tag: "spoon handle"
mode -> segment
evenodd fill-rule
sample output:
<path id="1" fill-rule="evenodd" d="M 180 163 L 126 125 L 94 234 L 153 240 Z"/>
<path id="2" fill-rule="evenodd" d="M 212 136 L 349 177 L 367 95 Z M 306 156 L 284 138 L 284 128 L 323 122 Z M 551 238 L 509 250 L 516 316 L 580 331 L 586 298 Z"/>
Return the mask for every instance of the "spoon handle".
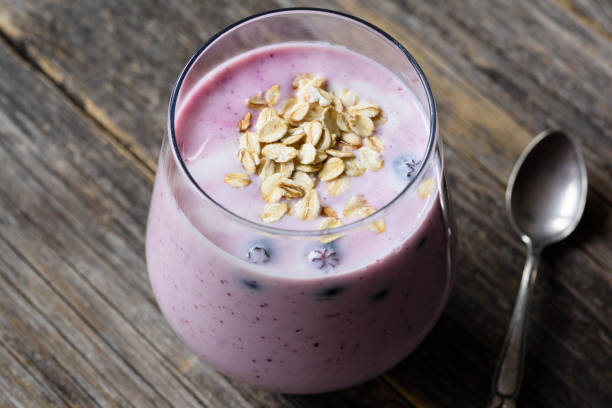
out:
<path id="1" fill-rule="evenodd" d="M 519 292 L 512 316 L 510 325 L 499 357 L 497 367 L 493 379 L 493 385 L 492 396 L 488 408 L 516 408 L 516 400 L 522 383 L 527 327 L 527 313 L 531 294 L 536 277 L 540 256 L 540 249 L 534 249 L 532 245 L 528 243 L 528 254 L 521 281 Z"/>

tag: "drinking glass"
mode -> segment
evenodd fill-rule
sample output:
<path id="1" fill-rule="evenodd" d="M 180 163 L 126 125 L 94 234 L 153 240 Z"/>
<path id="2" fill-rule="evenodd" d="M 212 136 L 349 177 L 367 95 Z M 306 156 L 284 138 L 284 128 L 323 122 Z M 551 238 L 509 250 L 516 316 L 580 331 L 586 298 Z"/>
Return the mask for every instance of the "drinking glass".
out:
<path id="1" fill-rule="evenodd" d="M 200 358 L 222 372 L 256 386 L 285 393 L 312 393 L 329 391 L 351 386 L 371 379 L 392 367 L 409 354 L 431 330 L 446 304 L 453 281 L 454 228 L 450 212 L 433 95 L 423 72 L 411 54 L 385 32 L 367 22 L 345 14 L 326 10 L 301 8 L 277 10 L 256 15 L 235 23 L 216 34 L 193 55 L 181 73 L 172 93 L 168 117 L 168 133 L 162 144 L 147 225 L 146 248 L 147 265 L 152 287 L 161 310 L 174 330 Z M 205 75 L 228 59 L 262 46 L 296 41 L 301 42 L 320 42 L 344 47 L 377 61 L 391 71 L 415 93 L 428 119 L 428 145 L 424 156 L 417 161 L 406 162 L 406 187 L 396 197 L 370 217 L 335 228 L 332 233 L 343 233 L 343 238 L 325 246 L 319 240 L 330 231 L 282 229 L 252 221 L 223 207 L 199 185 L 190 170 L 184 141 L 177 138 L 175 120 L 187 97 Z M 379 248 L 377 259 L 363 259 L 359 253 L 343 253 L 341 241 L 350 235 Z M 405 221 L 421 185 L 428 180 L 434 185 L 428 201 L 412 224 Z M 382 234 L 374 234 L 366 227 L 379 218 L 398 230 L 398 240 L 391 242 Z M 266 261 L 282 251 L 294 251 L 296 255 L 291 270 L 279 270 Z M 327 273 L 297 274 L 315 260 L 313 254 L 322 256 L 333 268 Z"/>

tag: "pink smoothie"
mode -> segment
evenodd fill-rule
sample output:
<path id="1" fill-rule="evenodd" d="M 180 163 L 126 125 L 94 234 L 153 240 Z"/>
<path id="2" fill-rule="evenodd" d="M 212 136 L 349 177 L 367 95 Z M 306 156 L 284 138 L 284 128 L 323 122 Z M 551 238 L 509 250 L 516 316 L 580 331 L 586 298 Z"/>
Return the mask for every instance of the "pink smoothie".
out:
<path id="1" fill-rule="evenodd" d="M 185 176 L 171 149 L 163 148 L 156 178 L 147 230 L 147 262 L 153 289 L 161 309 L 174 329 L 201 358 L 222 371 L 251 384 L 282 392 L 305 393 L 328 391 L 356 384 L 378 375 L 401 360 L 421 341 L 436 321 L 447 298 L 452 278 L 449 265 L 448 225 L 442 211 L 438 186 L 426 198 L 417 194 L 416 185 L 426 179 L 441 180 L 441 169 L 434 156 L 419 181 L 382 214 L 387 226 L 380 235 L 364 227 L 349 231 L 334 243 L 322 244 L 316 239 L 300 239 L 264 233 L 232 218 L 204 197 Z M 329 195 L 322 181 L 316 187 L 322 203 L 340 213 L 350 196 L 363 193 L 369 203 L 379 209 L 394 199 L 406 186 L 426 152 L 429 139 L 429 120 L 418 100 L 408 86 L 379 63 L 341 47 L 315 43 L 288 43 L 257 49 L 231 59 L 203 77 L 177 105 L 175 124 L 178 150 L 194 180 L 208 196 L 234 214 L 254 222 L 260 222 L 259 213 L 265 203 L 259 192 L 260 181 L 255 176 L 250 186 L 238 190 L 223 183 L 224 174 L 244 171 L 236 158 L 239 133 L 235 126 L 247 109 L 243 101 L 275 84 L 280 85 L 283 100 L 291 96 L 293 77 L 306 71 L 326 78 L 329 92 L 350 89 L 362 99 L 377 102 L 389 120 L 376 128 L 375 135 L 385 143 L 383 168 L 351 179 L 350 190 L 337 197 Z M 289 215 L 269 226 L 291 230 L 316 230 L 321 217 L 308 222 Z M 326 262 L 312 256 L 323 253 Z"/>

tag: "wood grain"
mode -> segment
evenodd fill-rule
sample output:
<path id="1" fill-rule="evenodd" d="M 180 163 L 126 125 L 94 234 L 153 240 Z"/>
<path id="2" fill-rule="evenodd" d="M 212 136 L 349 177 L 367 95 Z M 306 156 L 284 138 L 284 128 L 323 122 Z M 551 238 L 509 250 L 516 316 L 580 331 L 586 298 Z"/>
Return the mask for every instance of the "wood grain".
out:
<path id="1" fill-rule="evenodd" d="M 612 245 L 612 171 L 611 94 L 605 91 L 612 82 L 611 4 L 593 1 L 482 2 L 350 1 L 199 2 L 81 2 L 0 0 L 0 32 L 5 43 L 0 53 L 0 115 L 0 161 L 6 169 L 0 176 L 0 278 L 6 283 L 2 290 L 0 359 L 8 367 L 0 376 L 0 403 L 22 407 L 30 396 L 37 405 L 298 407 L 341 406 L 484 406 L 495 361 L 511 312 L 525 251 L 507 227 L 503 210 L 503 190 L 514 160 L 536 132 L 547 126 L 562 127 L 580 140 L 587 161 L 590 180 L 589 202 L 583 222 L 569 240 L 546 251 L 533 302 L 525 384 L 520 399 L 521 406 L 556 407 L 603 407 L 612 405 L 610 366 L 612 362 Z M 143 238 L 153 171 L 164 127 L 167 100 L 176 76 L 189 55 L 211 34 L 235 20 L 266 9 L 300 4 L 335 8 L 360 16 L 384 28 L 412 51 L 425 70 L 437 97 L 449 179 L 455 204 L 460 240 L 456 286 L 442 319 L 418 350 L 385 376 L 352 390 L 320 396 L 286 396 L 259 391 L 224 377 L 196 359 L 173 334 L 158 311 L 148 285 L 143 258 Z"/>

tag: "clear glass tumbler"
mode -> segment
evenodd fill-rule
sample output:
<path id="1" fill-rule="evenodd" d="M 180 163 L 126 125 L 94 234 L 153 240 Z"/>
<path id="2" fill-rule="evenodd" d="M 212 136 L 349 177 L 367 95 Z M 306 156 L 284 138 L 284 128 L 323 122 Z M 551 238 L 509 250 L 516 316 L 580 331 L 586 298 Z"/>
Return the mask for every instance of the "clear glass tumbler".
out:
<path id="1" fill-rule="evenodd" d="M 361 383 L 386 371 L 408 355 L 424 338 L 438 319 L 447 301 L 453 281 L 453 261 L 454 235 L 445 182 L 434 99 L 424 74 L 410 53 L 386 33 L 366 22 L 345 14 L 317 9 L 284 9 L 252 16 L 228 27 L 215 35 L 193 55 L 180 75 L 172 94 L 168 119 L 168 134 L 162 145 L 149 214 L 146 242 L 147 265 L 152 287 L 161 310 L 174 330 L 199 357 L 222 372 L 256 386 L 285 393 L 310 393 L 330 391 Z M 406 163 L 411 173 L 404 190 L 370 217 L 338 227 L 333 232 L 355 237 L 381 248 L 376 259 L 362 259 L 355 253 L 332 273 L 309 275 L 276 270 L 265 261 L 275 250 L 296 250 L 295 268 L 312 261 L 312 253 L 322 255 L 333 265 L 342 254 L 341 239 L 330 245 L 322 245 L 319 239 L 330 231 L 310 230 L 306 231 L 286 230 L 248 220 L 224 208 L 199 185 L 191 173 L 175 131 L 175 117 L 186 97 L 202 77 L 228 59 L 257 47 L 292 41 L 321 42 L 345 47 L 375 60 L 390 70 L 414 92 L 428 118 L 428 144 L 425 155 L 420 160 Z M 408 227 L 405 214 L 417 198 L 418 188 L 425 180 L 431 180 L 433 192 L 414 223 Z M 395 241 L 385 241 L 384 234 L 375 235 L 366 227 L 379 217 L 398 231 Z"/>

